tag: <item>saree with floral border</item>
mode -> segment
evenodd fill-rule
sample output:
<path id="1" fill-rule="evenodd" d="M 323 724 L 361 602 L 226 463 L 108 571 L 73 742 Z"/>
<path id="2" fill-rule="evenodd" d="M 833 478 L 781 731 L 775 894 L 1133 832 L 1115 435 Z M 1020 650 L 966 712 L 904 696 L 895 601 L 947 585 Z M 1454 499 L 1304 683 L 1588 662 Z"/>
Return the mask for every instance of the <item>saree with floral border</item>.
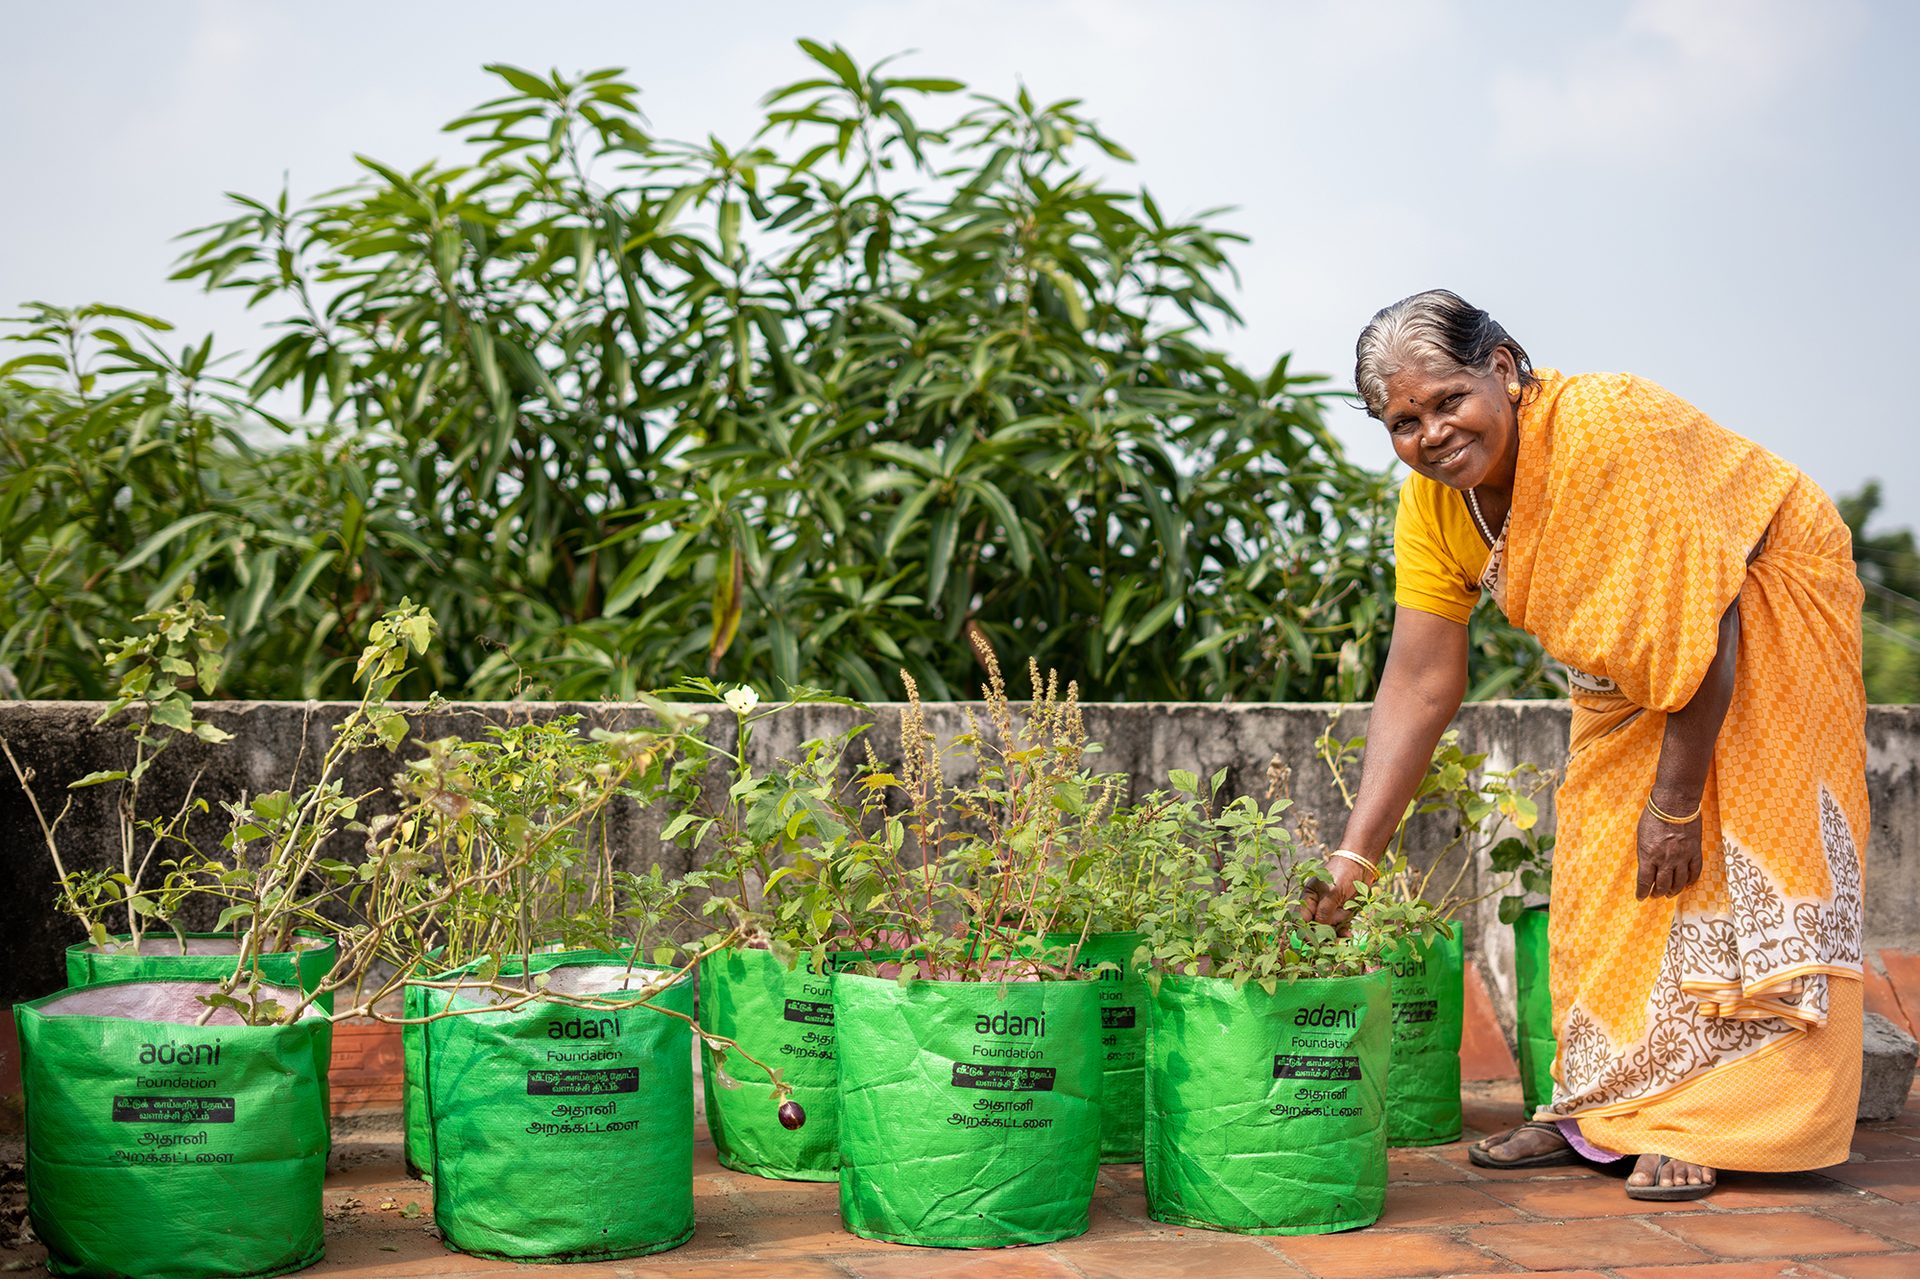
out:
<path id="1" fill-rule="evenodd" d="M 1567 774 L 1560 790 L 1550 926 L 1551 980 L 1557 1041 L 1554 1099 L 1535 1118 L 1576 1122 L 1581 1143 L 1618 1153 L 1654 1153 L 1722 1169 L 1787 1172 L 1847 1160 L 1861 1068 L 1862 869 L 1868 817 L 1860 587 L 1847 528 L 1821 490 L 1789 463 L 1720 426 L 1663 388 L 1627 375 L 1562 375 L 1546 370 L 1523 404 L 1512 515 L 1482 578 L 1511 619 L 1569 667 L 1574 716 Z M 1737 601 L 1740 630 L 1734 690 L 1702 799 L 1702 877 L 1677 897 L 1636 899 L 1638 828 L 1660 755 L 1666 715 L 1691 701 L 1718 649 L 1720 616 Z"/>

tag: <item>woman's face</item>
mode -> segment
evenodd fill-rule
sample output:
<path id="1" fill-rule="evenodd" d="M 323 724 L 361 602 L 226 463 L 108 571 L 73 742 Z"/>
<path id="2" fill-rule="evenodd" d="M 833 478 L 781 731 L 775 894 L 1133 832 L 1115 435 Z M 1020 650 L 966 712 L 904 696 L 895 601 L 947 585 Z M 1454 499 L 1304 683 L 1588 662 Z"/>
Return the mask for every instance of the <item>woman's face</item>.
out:
<path id="1" fill-rule="evenodd" d="M 1465 372 L 1435 373 L 1419 367 L 1404 367 L 1386 379 L 1387 402 L 1383 417 L 1395 452 L 1412 470 L 1451 487 L 1463 490 L 1487 484 L 1500 489 L 1512 483 L 1518 412 L 1506 386 L 1516 378 L 1512 356 L 1503 349 L 1496 351 L 1492 369 L 1484 377 Z"/>

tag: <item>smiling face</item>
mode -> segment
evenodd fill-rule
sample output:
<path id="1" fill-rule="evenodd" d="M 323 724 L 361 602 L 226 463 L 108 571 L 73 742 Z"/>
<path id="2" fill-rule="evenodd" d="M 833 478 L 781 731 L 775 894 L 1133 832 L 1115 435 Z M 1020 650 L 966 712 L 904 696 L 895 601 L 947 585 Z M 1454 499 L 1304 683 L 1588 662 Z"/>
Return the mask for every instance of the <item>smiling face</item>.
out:
<path id="1" fill-rule="evenodd" d="M 1517 448 L 1517 408 L 1506 388 L 1516 377 L 1512 356 L 1503 348 L 1496 351 L 1490 371 L 1483 376 L 1464 371 L 1435 372 L 1415 364 L 1403 368 L 1386 378 L 1386 410 L 1382 416 L 1397 456 L 1413 470 L 1443 484 L 1462 490 L 1482 486 L 1504 489 L 1511 485 Z"/>

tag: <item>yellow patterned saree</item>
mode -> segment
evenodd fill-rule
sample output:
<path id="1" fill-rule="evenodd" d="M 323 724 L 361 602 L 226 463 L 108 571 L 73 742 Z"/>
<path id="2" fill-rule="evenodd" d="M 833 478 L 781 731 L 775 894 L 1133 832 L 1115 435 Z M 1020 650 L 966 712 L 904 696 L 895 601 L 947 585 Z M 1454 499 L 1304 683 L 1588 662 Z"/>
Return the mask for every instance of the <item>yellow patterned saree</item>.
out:
<path id="1" fill-rule="evenodd" d="M 1848 1158 L 1861 1062 L 1862 861 L 1868 825 L 1858 583 L 1847 529 L 1824 494 L 1798 470 L 1653 384 L 1624 375 L 1563 376 L 1546 371 L 1524 404 L 1511 520 L 1484 578 L 1509 617 L 1572 670 L 1574 717 L 1568 773 L 1559 795 L 1551 926 L 1551 978 L 1558 1052 L 1554 1101 L 1535 1118 L 1576 1121 L 1583 1141 L 1610 1152 L 1660 1154 L 1721 1169 L 1784 1171 L 1832 1165 Z M 1719 617 L 1737 598 L 1741 633 L 1733 699 L 1716 747 L 1702 808 L 1703 876 L 1677 898 L 1635 899 L 1638 822 L 1655 777 L 1666 713 L 1687 705 L 1717 651 Z"/>

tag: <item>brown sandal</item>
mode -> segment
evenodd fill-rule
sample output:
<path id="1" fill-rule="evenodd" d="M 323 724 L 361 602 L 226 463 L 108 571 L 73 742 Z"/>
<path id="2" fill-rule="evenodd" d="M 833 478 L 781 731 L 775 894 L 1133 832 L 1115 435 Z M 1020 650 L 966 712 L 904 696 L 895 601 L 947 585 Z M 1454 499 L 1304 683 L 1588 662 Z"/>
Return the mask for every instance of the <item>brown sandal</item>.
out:
<path id="1" fill-rule="evenodd" d="M 1495 1157 L 1492 1151 L 1476 1143 L 1468 1148 L 1469 1161 L 1479 1167 L 1497 1169 L 1519 1169 L 1566 1165 L 1578 1162 L 1578 1156 L 1569 1143 L 1558 1149 L 1516 1159 L 1500 1159 Z M 1528 1121 L 1500 1136 L 1502 1146 L 1520 1132 L 1530 1128 L 1550 1131 L 1565 1144 L 1565 1138 L 1556 1124 Z"/>

